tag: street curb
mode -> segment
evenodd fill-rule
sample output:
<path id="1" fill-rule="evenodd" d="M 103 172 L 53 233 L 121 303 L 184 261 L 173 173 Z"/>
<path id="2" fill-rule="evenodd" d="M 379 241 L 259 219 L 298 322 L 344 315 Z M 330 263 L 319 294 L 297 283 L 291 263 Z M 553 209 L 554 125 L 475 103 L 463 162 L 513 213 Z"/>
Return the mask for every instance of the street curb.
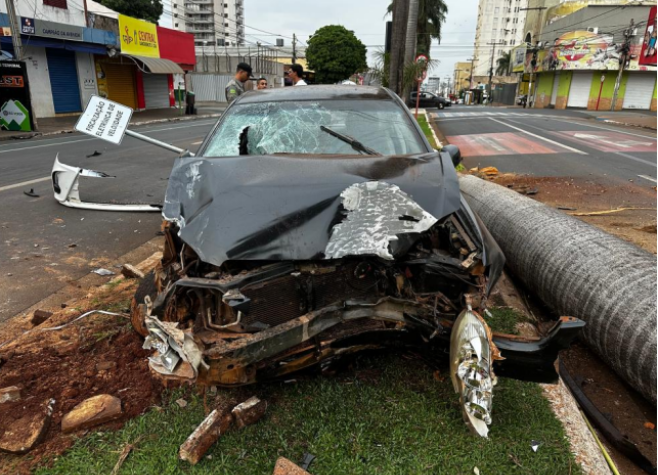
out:
<path id="1" fill-rule="evenodd" d="M 642 125 L 630 123 L 627 123 L 613 120 L 605 119 L 601 119 L 595 118 L 597 121 L 606 123 L 610 124 L 619 125 L 638 128 L 648 130 L 655 131 L 658 129 L 653 127 L 649 126 Z"/>
<path id="2" fill-rule="evenodd" d="M 433 121 L 431 121 L 429 114 L 428 115 L 427 110 L 423 110 L 423 113 L 425 117 L 426 121 L 430 128 L 433 137 L 435 142 L 438 147 L 442 148 L 444 144 L 439 138 L 437 135 Z"/>
<path id="3" fill-rule="evenodd" d="M 221 117 L 222 113 L 214 113 L 211 114 L 188 116 L 160 119 L 130 123 L 129 126 L 140 126 L 160 123 L 177 122 L 181 122 Z M 0 136 L 0 142 L 12 140 L 22 140 L 29 139 L 40 136 L 44 137 L 48 136 L 68 134 L 76 132 L 74 129 L 63 129 L 58 131 L 43 133 L 37 132 L 33 132 L 8 136 Z"/>

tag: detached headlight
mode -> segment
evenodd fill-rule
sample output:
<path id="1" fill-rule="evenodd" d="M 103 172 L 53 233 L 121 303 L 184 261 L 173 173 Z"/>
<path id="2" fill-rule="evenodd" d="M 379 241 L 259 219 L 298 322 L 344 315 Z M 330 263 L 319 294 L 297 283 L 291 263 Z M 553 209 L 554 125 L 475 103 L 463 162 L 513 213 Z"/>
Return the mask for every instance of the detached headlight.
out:
<path id="1" fill-rule="evenodd" d="M 492 397 L 493 386 L 497 383 L 492 368 L 492 344 L 489 331 L 483 319 L 476 313 L 471 310 L 464 310 L 457 319 L 452 329 L 450 349 L 450 367 L 451 377 L 455 391 L 459 394 L 464 418 L 470 429 L 482 437 L 488 437 L 488 427 L 491 423 Z"/>

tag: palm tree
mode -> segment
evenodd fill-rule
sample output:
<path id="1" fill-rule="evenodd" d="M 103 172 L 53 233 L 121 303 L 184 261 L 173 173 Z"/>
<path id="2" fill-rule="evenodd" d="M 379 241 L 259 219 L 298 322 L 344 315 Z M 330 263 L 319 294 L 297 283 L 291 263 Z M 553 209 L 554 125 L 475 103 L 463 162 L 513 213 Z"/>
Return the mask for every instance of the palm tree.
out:
<path id="1" fill-rule="evenodd" d="M 505 76 L 509 74 L 509 70 L 511 65 L 511 51 L 509 52 L 503 52 L 497 60 L 496 63 L 496 76 Z"/>
<path id="2" fill-rule="evenodd" d="M 419 9 L 417 31 L 417 54 L 425 54 L 429 56 L 431 43 L 432 39 L 441 40 L 441 33 L 442 25 L 446 20 L 446 16 L 448 12 L 447 4 L 442 0 L 419 0 Z M 388 6 L 388 13 L 392 13 L 393 9 L 393 2 Z"/>

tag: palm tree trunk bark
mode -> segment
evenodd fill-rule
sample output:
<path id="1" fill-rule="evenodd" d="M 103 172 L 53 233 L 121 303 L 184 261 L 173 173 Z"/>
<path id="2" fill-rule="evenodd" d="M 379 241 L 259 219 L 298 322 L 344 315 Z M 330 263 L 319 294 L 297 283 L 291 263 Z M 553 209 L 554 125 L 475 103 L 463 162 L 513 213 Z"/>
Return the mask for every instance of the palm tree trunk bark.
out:
<path id="1" fill-rule="evenodd" d="M 408 4 L 407 0 L 394 0 L 393 5 L 393 24 L 390 59 L 389 82 L 389 88 L 399 95 L 403 92 L 401 90 L 402 82 L 402 75 L 404 63 L 404 57 L 405 39 L 408 17 Z"/>
<path id="2" fill-rule="evenodd" d="M 415 59 L 417 43 L 417 29 L 420 1 L 421 0 L 409 0 L 409 5 L 405 44 L 404 67 L 410 65 Z M 403 93 L 405 100 L 408 96 L 412 85 L 408 85 Z"/>

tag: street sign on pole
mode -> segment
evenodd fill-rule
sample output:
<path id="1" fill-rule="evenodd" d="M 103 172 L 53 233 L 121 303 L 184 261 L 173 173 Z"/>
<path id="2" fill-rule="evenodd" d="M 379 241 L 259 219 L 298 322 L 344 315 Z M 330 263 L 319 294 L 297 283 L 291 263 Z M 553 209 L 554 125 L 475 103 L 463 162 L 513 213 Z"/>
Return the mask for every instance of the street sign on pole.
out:
<path id="1" fill-rule="evenodd" d="M 90 99 L 84 112 L 74 127 L 78 131 L 112 143 L 117 145 L 121 144 L 123 138 L 130 121 L 133 111 L 130 107 L 108 100 L 94 94 Z"/>

